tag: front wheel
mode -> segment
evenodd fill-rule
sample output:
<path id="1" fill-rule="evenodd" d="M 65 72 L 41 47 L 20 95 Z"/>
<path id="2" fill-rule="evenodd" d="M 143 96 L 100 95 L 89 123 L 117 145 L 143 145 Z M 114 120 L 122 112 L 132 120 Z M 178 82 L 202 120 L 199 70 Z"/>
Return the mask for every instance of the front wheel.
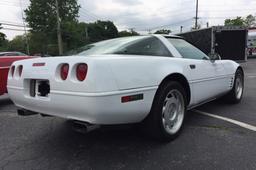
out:
<path id="1" fill-rule="evenodd" d="M 225 96 L 224 95 L 224 99 L 226 100 L 226 102 L 235 104 L 240 102 L 242 98 L 244 89 L 244 75 L 241 69 L 239 69 L 236 71 L 234 83 L 232 90 Z"/>
<path id="2" fill-rule="evenodd" d="M 171 81 L 162 85 L 158 90 L 154 99 L 152 107 L 149 115 L 146 119 L 146 129 L 149 134 L 161 140 L 165 141 L 169 141 L 177 137 L 179 134 L 182 128 L 186 112 L 187 107 L 187 103 L 186 94 L 184 89 L 180 83 L 172 81 Z"/>

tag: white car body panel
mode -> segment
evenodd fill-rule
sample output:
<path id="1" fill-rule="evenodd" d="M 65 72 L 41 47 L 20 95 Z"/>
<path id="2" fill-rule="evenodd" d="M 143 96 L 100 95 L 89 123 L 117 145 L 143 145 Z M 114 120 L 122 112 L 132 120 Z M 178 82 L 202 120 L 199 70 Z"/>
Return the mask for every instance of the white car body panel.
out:
<path id="1" fill-rule="evenodd" d="M 13 78 L 9 72 L 8 81 L 8 92 L 15 105 L 24 109 L 40 113 L 71 119 L 85 121 L 94 124 L 114 124 L 133 123 L 142 121 L 149 113 L 157 90 L 162 81 L 168 76 L 175 74 L 183 75 L 187 80 L 190 86 L 191 98 L 188 107 L 192 107 L 199 104 L 204 101 L 225 93 L 232 89 L 235 73 L 239 65 L 233 61 L 225 60 L 214 61 L 214 63 L 209 60 L 202 60 L 184 59 L 172 45 L 162 36 L 157 36 L 161 40 L 172 53 L 177 55 L 177 57 L 142 56 L 128 55 L 100 55 L 89 57 L 74 56 L 70 57 L 40 58 L 14 62 L 13 66 L 23 65 L 23 70 L 21 78 L 16 70 Z M 30 96 L 29 88 L 31 79 L 44 80 L 49 80 L 51 89 L 48 97 Z M 88 66 L 88 72 L 85 81 L 79 82 L 75 76 L 75 66 L 79 63 L 86 63 Z M 64 63 L 68 63 L 70 70 L 66 81 L 60 79 L 59 66 Z M 139 100 L 125 103 L 120 102 L 122 97 L 136 94 L 143 94 L 143 100 Z M 32 67 L 33 63 L 45 63 L 44 67 Z M 195 65 L 196 69 L 191 69 L 190 65 Z"/>

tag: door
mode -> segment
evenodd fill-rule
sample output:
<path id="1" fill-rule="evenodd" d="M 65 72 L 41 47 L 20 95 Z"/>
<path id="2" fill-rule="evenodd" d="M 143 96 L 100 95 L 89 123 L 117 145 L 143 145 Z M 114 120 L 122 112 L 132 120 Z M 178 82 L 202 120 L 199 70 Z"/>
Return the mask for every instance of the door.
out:
<path id="1" fill-rule="evenodd" d="M 200 103 L 219 95 L 224 92 L 228 81 L 226 80 L 224 67 L 221 60 L 211 61 L 208 56 L 198 49 L 184 40 L 175 38 L 170 38 L 169 40 L 172 44 L 186 61 L 185 63 L 188 63 L 189 66 L 186 66 L 187 74 L 189 78 L 189 82 L 191 86 L 192 105 Z"/>
<path id="2" fill-rule="evenodd" d="M 214 64 L 212 61 L 208 60 L 199 60 L 191 59 L 191 63 L 193 63 L 194 64 L 196 68 L 192 70 L 189 74 L 191 78 L 192 92 L 194 94 L 193 97 L 194 104 L 197 104 L 206 101 L 219 95 L 225 92 L 226 91 L 227 81 L 227 77 L 224 76 L 225 72 L 223 64 L 219 61 L 215 61 Z"/>

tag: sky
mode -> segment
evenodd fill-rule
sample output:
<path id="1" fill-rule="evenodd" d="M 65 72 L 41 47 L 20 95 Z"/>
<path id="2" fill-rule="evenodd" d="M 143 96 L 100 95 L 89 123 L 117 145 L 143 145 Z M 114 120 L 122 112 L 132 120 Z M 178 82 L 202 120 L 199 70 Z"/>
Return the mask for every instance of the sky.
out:
<path id="1" fill-rule="evenodd" d="M 196 0 L 77 0 L 81 7 L 79 14 L 79 20 L 85 22 L 93 22 L 97 20 L 109 20 L 114 22 L 119 31 L 133 29 L 138 32 L 143 33 L 151 33 L 158 29 L 171 29 L 173 33 L 178 33 L 180 30 L 180 26 L 183 26 L 183 31 L 189 31 L 195 22 L 194 18 L 196 13 Z M 198 0 L 199 8 L 199 19 L 198 21 L 202 28 L 206 27 L 206 23 L 208 22 L 210 26 L 219 25 L 223 25 L 226 18 L 235 18 L 236 16 L 240 16 L 244 17 L 250 14 L 256 15 L 256 0 Z M 7 39 L 12 40 L 16 35 L 20 35 L 24 33 L 23 29 L 22 11 L 27 8 L 30 2 L 29 0 L 0 0 L 0 23 L 6 23 L 10 25 L 1 25 L 4 29 L 0 30 L 7 35 Z M 13 26 L 11 25 L 19 25 L 17 26 Z M 9 30 L 14 29 L 16 30 Z"/>

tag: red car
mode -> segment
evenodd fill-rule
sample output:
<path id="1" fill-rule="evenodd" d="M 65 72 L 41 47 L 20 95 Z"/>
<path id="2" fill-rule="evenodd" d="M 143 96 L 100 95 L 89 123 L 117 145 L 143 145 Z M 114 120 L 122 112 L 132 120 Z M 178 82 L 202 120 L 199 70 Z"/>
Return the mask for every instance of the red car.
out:
<path id="1" fill-rule="evenodd" d="M 2 95 L 7 92 L 7 80 L 9 69 L 11 65 L 14 61 L 25 59 L 32 58 L 31 56 L 26 56 L 28 55 L 18 52 L 0 52 L 0 95 Z"/>

